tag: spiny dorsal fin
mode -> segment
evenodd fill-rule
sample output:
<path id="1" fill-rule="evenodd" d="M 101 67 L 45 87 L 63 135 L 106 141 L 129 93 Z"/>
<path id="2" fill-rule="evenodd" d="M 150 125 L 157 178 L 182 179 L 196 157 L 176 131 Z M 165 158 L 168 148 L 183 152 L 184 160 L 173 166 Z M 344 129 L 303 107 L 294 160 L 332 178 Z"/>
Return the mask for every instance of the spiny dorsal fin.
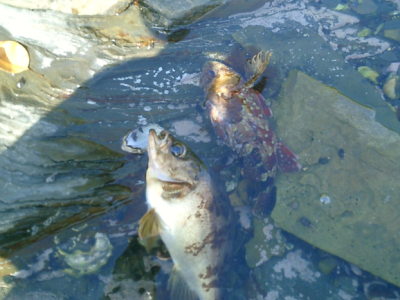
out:
<path id="1" fill-rule="evenodd" d="M 195 292 L 190 289 L 180 273 L 175 264 L 174 266 L 170 276 L 168 283 L 168 287 L 171 291 L 171 299 L 178 299 L 193 300 L 197 300 L 198 298 Z"/>
<path id="2" fill-rule="evenodd" d="M 268 51 L 266 51 L 263 57 L 263 51 L 262 51 L 256 55 L 250 60 L 247 63 L 245 67 L 247 81 L 244 85 L 243 88 L 247 89 L 253 87 L 253 86 L 255 82 L 258 78 L 264 71 L 269 61 L 269 59 L 272 54 L 272 53 Z"/>
<path id="3" fill-rule="evenodd" d="M 262 76 L 260 80 L 257 84 L 254 85 L 253 89 L 259 92 L 259 93 L 263 93 L 262 92 L 267 82 L 267 78 L 268 79 L 266 76 Z"/>
<path id="4" fill-rule="evenodd" d="M 140 238 L 143 239 L 147 239 L 151 237 L 154 237 L 159 235 L 162 229 L 162 226 L 161 221 L 154 208 L 152 208 L 140 219 L 139 224 L 139 228 L 138 233 Z"/>

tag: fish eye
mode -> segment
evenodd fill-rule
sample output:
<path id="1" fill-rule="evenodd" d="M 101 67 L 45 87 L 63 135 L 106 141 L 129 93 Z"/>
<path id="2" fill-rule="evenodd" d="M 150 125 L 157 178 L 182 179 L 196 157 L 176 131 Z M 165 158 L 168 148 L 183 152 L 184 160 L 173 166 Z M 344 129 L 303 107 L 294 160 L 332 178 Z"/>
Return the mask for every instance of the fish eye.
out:
<path id="1" fill-rule="evenodd" d="M 158 138 L 163 139 L 165 138 L 166 134 L 165 130 L 162 131 L 158 134 Z"/>
<path id="2" fill-rule="evenodd" d="M 182 144 L 178 143 L 174 143 L 171 147 L 171 152 L 175 157 L 182 158 L 186 156 L 187 152 L 186 146 Z"/>
<path id="3" fill-rule="evenodd" d="M 209 76 L 212 77 L 216 77 L 216 75 L 214 71 L 212 70 L 208 70 Z"/>

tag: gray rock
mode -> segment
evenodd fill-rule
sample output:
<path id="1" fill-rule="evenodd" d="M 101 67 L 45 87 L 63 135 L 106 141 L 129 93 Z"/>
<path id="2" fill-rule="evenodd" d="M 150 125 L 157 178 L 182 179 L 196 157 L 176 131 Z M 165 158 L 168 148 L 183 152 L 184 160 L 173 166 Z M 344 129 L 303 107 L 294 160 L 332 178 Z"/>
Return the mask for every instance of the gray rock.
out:
<path id="1" fill-rule="evenodd" d="M 184 25 L 192 23 L 212 10 L 232 0 L 189 0 L 191 1 L 183 0 L 142 0 L 144 16 L 146 17 L 149 22 L 156 26 L 162 26 L 169 27 L 177 25 Z"/>
<path id="2" fill-rule="evenodd" d="M 0 21 L 0 35 L 2 40 L 13 40 L 22 44 L 27 48 L 31 60 L 29 65 L 30 69 L 48 78 L 48 82 L 44 82 L 43 77 L 30 75 L 24 79 L 31 83 L 24 86 L 23 92 L 33 84 L 41 86 L 44 91 L 44 96 L 48 94 L 53 97 L 70 93 L 104 67 L 130 58 L 149 57 L 157 55 L 164 46 L 164 42 L 157 38 L 155 34 L 147 27 L 140 15 L 140 11 L 137 6 L 133 6 L 120 15 L 112 16 L 80 16 L 52 11 L 34 11 L 27 9 L 15 8 L 0 3 L 0 10 L 2 14 Z M 63 90 L 59 91 L 55 87 Z"/>
<path id="3" fill-rule="evenodd" d="M 400 22 L 399 20 L 395 20 L 393 21 L 389 21 L 385 23 L 384 29 L 384 36 L 387 38 L 400 42 Z"/>
<path id="4" fill-rule="evenodd" d="M 378 8 L 372 0 L 362 0 L 357 6 L 353 8 L 353 10 L 360 14 L 369 14 L 374 13 L 377 9 Z"/>
<path id="5" fill-rule="evenodd" d="M 286 299 L 290 300 L 295 299 L 327 299 L 332 300 L 355 299 L 364 299 L 360 293 L 350 295 L 340 287 L 333 286 L 328 276 L 321 274 L 313 262 L 310 258 L 310 254 L 297 249 L 289 252 L 283 258 L 274 257 L 262 265 L 253 270 L 250 284 L 254 290 L 252 294 L 250 291 L 249 299 Z M 353 283 L 350 279 L 350 285 Z M 348 277 L 345 278 L 349 281 Z"/>
<path id="6" fill-rule="evenodd" d="M 277 121 L 277 134 L 299 157 L 304 168 L 302 172 L 290 174 L 279 174 L 276 180 L 277 190 L 277 203 L 272 213 L 272 217 L 279 226 L 306 241 L 328 252 L 338 256 L 396 285 L 400 285 L 399 277 L 400 265 L 391 263 L 400 259 L 398 249 L 400 242 L 398 231 L 400 221 L 398 217 L 400 190 L 398 183 L 400 155 L 397 150 L 400 146 L 400 136 L 375 121 L 375 111 L 348 98 L 334 89 L 325 85 L 298 71 L 292 71 L 283 86 L 277 104 L 273 108 Z M 313 226 L 306 226 L 298 221 L 303 218 L 308 219 Z M 295 211 L 289 204 L 296 200 L 300 205 Z M 320 201 L 322 195 L 328 196 L 331 201 Z M 321 164 L 321 158 L 327 158 L 327 163 Z"/>
<path id="7" fill-rule="evenodd" d="M 66 13 L 71 13 L 79 15 L 112 15 L 120 13 L 126 9 L 133 1 L 131 0 L 105 0 L 101 1 L 91 0 L 71 0 L 67 1 L 63 0 L 43 0 L 39 1 L 33 0 L 0 0 L 0 4 L 1 3 L 20 8 L 34 9 L 41 10 L 49 10 L 58 11 Z"/>
<path id="8" fill-rule="evenodd" d="M 281 233 L 281 229 L 276 226 L 271 218 L 262 220 L 257 219 L 253 218 L 254 228 L 254 237 L 245 245 L 246 249 L 246 261 L 249 268 L 254 268 L 266 262 L 273 256 L 282 256 L 286 250 L 286 244 L 285 246 L 286 239 Z"/>
<path id="9" fill-rule="evenodd" d="M 0 40 L 16 40 L 26 46 L 31 59 L 28 71 L 12 75 L 1 71 L 0 98 L 0 185 L 2 191 L 0 197 L 0 244 L 3 248 L 25 244 L 86 218 L 92 214 L 104 212 L 109 205 L 116 205 L 131 196 L 129 187 L 111 183 L 118 177 L 115 173 L 123 166 L 124 162 L 118 148 L 110 149 L 108 137 L 119 139 L 111 134 L 104 138 L 104 128 L 96 133 L 83 133 L 81 127 L 90 122 L 102 123 L 104 116 L 88 119 L 88 114 L 82 116 L 72 115 L 69 110 L 74 105 L 73 96 L 67 100 L 72 105 L 62 107 L 65 99 L 69 97 L 73 91 L 105 66 L 130 57 L 143 57 L 155 55 L 160 49 L 151 32 L 140 19 L 139 8 L 135 6 L 119 16 L 97 17 L 84 17 L 49 11 L 33 11 L 0 4 L 2 15 L 0 22 Z M 94 105 L 88 100 L 82 102 L 79 97 L 79 110 L 92 109 Z"/>

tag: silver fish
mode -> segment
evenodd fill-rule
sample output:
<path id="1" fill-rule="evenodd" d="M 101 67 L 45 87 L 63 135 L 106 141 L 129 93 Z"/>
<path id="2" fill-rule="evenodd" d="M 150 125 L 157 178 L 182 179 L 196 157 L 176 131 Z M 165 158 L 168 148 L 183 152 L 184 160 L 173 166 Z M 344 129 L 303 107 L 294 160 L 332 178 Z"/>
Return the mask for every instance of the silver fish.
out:
<path id="1" fill-rule="evenodd" d="M 159 235 L 166 246 L 174 263 L 174 268 L 169 281 L 169 287 L 171 291 L 171 299 L 190 299 L 211 300 L 222 299 L 223 290 L 221 277 L 226 266 L 226 261 L 231 253 L 232 229 L 233 214 L 228 199 L 215 192 L 208 170 L 200 158 L 183 143 L 174 139 L 168 131 L 164 130 L 158 135 L 154 130 L 150 130 L 148 147 L 149 161 L 146 176 L 146 195 L 149 211 L 140 219 L 139 237 L 145 240 L 147 248 L 151 248 Z"/>

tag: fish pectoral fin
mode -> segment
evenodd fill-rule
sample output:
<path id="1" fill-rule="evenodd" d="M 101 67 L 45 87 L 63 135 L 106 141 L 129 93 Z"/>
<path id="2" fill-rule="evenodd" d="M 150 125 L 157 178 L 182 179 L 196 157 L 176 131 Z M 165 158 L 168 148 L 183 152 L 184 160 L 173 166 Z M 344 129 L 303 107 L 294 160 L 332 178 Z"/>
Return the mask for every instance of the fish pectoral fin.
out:
<path id="1" fill-rule="evenodd" d="M 138 233 L 140 238 L 143 239 L 147 239 L 151 237 L 155 237 L 159 235 L 162 230 L 162 222 L 159 217 L 154 208 L 152 208 L 140 219 L 139 224 L 139 228 Z"/>
<path id="2" fill-rule="evenodd" d="M 194 291 L 189 288 L 189 287 L 182 276 L 182 275 L 176 266 L 175 264 L 174 266 L 170 276 L 168 283 L 168 287 L 171 291 L 171 299 L 197 300 L 199 298 L 198 297 Z"/>
<path id="3" fill-rule="evenodd" d="M 250 60 L 246 63 L 245 69 L 247 81 L 243 86 L 243 88 L 247 89 L 253 87 L 255 82 L 264 71 L 269 61 L 269 59 L 272 54 L 272 53 L 268 51 L 266 51 L 263 57 L 263 51 L 262 51 L 256 55 Z"/>
<path id="4" fill-rule="evenodd" d="M 158 236 L 152 236 L 145 239 L 143 239 L 144 245 L 146 249 L 147 252 L 150 253 L 151 249 L 157 246 L 158 240 L 161 238 Z"/>

